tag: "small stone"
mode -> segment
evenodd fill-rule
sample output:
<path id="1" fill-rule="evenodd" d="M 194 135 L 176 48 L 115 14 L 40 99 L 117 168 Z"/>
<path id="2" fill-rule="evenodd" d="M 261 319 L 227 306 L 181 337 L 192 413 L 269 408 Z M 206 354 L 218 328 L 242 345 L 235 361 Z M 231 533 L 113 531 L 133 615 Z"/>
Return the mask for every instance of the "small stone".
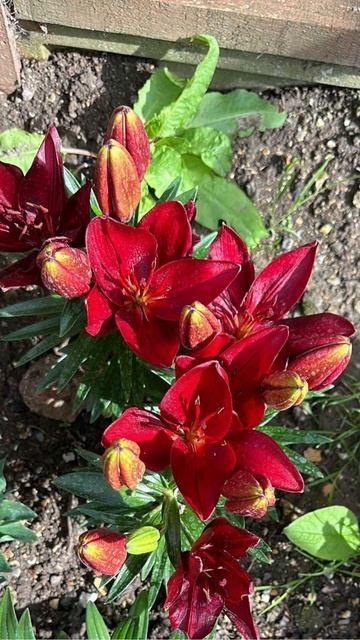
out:
<path id="1" fill-rule="evenodd" d="M 303 142 L 306 136 L 306 132 L 304 129 L 300 128 L 299 128 L 296 134 L 296 140 L 299 142 Z"/>
<path id="2" fill-rule="evenodd" d="M 12 568 L 11 575 L 15 578 L 19 578 L 21 574 L 21 568 L 19 566 L 15 566 L 17 567 Z"/>
<path id="3" fill-rule="evenodd" d="M 311 462 L 319 462 L 322 460 L 321 451 L 317 449 L 311 448 L 313 447 L 308 447 L 304 452 L 304 457 Z"/>
<path id="4" fill-rule="evenodd" d="M 269 156 L 271 152 L 269 148 L 268 147 L 264 147 L 261 151 L 261 152 L 264 157 L 268 157 Z"/>
<path id="5" fill-rule="evenodd" d="M 351 125 L 351 120 L 347 117 L 346 116 L 343 123 L 345 127 L 349 127 L 350 123 Z"/>
<path id="6" fill-rule="evenodd" d="M 59 575 L 51 575 L 50 578 L 50 583 L 52 586 L 56 586 L 61 583 L 62 577 Z"/>
<path id="7" fill-rule="evenodd" d="M 330 149 L 335 149 L 337 145 L 336 141 L 334 140 L 329 140 L 327 143 L 327 147 Z"/>
<path id="8" fill-rule="evenodd" d="M 67 452 L 69 453 L 64 453 L 62 456 L 63 460 L 67 463 L 75 461 L 76 458 L 74 453 L 72 452 Z"/>
<path id="9" fill-rule="evenodd" d="M 54 598 L 49 600 L 49 605 L 51 609 L 56 610 L 58 609 L 59 605 L 59 598 Z"/>
<path id="10" fill-rule="evenodd" d="M 360 190 L 358 190 L 355 194 L 353 198 L 352 202 L 355 208 L 360 209 Z"/>
<path id="11" fill-rule="evenodd" d="M 94 602 L 98 599 L 98 594 L 94 592 L 93 593 L 81 592 L 80 596 L 79 597 L 79 601 L 80 605 L 85 609 L 88 603 L 89 602 Z"/>
<path id="12" fill-rule="evenodd" d="M 325 223 L 327 224 L 322 225 L 319 230 L 321 234 L 325 236 L 329 235 L 333 228 L 331 224 Z"/>
<path id="13" fill-rule="evenodd" d="M 316 123 L 315 123 L 317 128 L 321 128 L 324 127 L 325 123 L 323 119 L 319 116 L 316 121 Z"/>
<path id="14" fill-rule="evenodd" d="M 345 619 L 349 619 L 351 616 L 351 612 L 350 610 L 346 610 L 340 613 L 340 618 Z"/>

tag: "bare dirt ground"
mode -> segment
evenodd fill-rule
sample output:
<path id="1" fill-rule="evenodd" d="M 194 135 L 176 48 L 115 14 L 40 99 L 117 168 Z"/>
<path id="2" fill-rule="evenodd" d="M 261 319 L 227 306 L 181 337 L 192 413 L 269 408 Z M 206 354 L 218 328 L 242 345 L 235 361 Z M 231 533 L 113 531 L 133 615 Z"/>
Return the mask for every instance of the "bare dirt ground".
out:
<path id="1" fill-rule="evenodd" d="M 266 97 L 289 112 L 288 120 L 281 129 L 236 141 L 232 176 L 255 202 L 275 231 L 257 253 L 259 265 L 276 253 L 316 238 L 320 241 L 317 266 L 302 305 L 305 312 L 332 311 L 344 314 L 357 324 L 360 318 L 360 283 L 358 277 L 360 226 L 359 214 L 360 200 L 359 184 L 349 179 L 359 171 L 359 97 L 357 91 L 320 87 L 283 89 L 264 93 Z M 96 451 L 105 422 L 89 425 L 86 415 L 82 415 L 70 426 L 40 417 L 25 407 L 17 387 L 25 371 L 13 368 L 13 363 L 24 348 L 21 343 L 2 344 L 0 384 L 3 401 L 1 409 L 1 449 L 8 454 L 7 475 L 9 490 L 39 514 L 32 527 L 40 536 L 34 545 L 10 544 L 6 550 L 13 571 L 10 582 L 19 612 L 29 605 L 38 638 L 55 638 L 61 628 L 72 638 L 84 638 L 85 605 L 89 598 L 95 598 L 94 575 L 79 565 L 74 551 L 79 527 L 63 514 L 74 504 L 68 495 L 61 494 L 52 483 L 55 478 L 78 465 L 72 450 L 79 445 Z M 153 68 L 151 62 L 108 55 L 97 55 L 67 51 L 54 53 L 47 62 L 24 62 L 21 89 L 0 104 L 0 131 L 15 126 L 42 133 L 51 121 L 57 125 L 65 146 L 97 150 L 111 110 L 117 104 L 132 104 L 139 88 Z M 298 513 L 328 504 L 323 485 L 318 485 L 296 499 L 284 495 L 279 502 L 280 523 L 265 519 L 257 528 L 273 548 L 273 565 L 254 563 L 252 570 L 256 583 L 273 585 L 272 591 L 255 593 L 254 609 L 263 638 L 356 638 L 359 634 L 358 610 L 359 606 L 358 583 L 349 576 L 340 574 L 323 576 L 303 585 L 269 613 L 261 616 L 261 612 L 279 593 L 275 585 L 296 579 L 299 572 L 312 571 L 313 565 L 286 542 L 281 530 L 290 520 L 295 508 Z M 290 229 L 278 222 L 293 202 L 303 183 L 330 153 L 335 157 L 326 170 L 333 187 L 293 214 Z M 276 193 L 277 182 L 286 164 L 294 157 L 300 157 L 299 173 L 281 211 L 271 218 L 269 208 Z M 347 505 L 359 514 L 358 467 L 353 464 L 347 466 L 337 485 L 334 502 Z M 322 447 L 319 465 L 326 474 L 343 466 L 343 451 L 331 447 Z M 127 600 L 107 606 L 99 596 L 96 601 L 111 628 L 120 618 Z M 151 620 L 150 632 L 153 638 L 168 637 L 169 627 L 160 607 Z M 333 410 L 316 416 L 322 428 L 338 431 L 340 418 L 337 412 Z M 299 411 L 288 418 L 287 424 L 297 424 L 304 428 L 317 428 L 312 417 Z M 224 619 L 218 632 L 218 637 L 238 638 Z M 9 292 L 1 296 L 3 305 L 19 298 L 19 293 Z M 74 163 L 86 170 L 89 158 L 76 156 Z M 10 328 L 3 320 L 0 327 L 3 334 Z"/>

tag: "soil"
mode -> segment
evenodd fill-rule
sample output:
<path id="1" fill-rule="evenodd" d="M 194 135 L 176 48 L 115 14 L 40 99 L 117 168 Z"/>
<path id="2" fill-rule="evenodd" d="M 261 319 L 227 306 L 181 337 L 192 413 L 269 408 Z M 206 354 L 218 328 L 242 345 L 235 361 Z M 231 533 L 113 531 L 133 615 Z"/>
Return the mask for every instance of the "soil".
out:
<path id="1" fill-rule="evenodd" d="M 349 179 L 359 171 L 359 104 L 357 91 L 320 87 L 282 89 L 265 92 L 264 96 L 290 113 L 283 128 L 239 140 L 235 143 L 232 176 L 255 202 L 275 231 L 256 256 L 259 265 L 275 253 L 316 238 L 320 241 L 317 265 L 302 304 L 304 312 L 331 311 L 342 313 L 358 324 L 360 317 L 360 285 L 357 275 L 360 233 L 359 209 L 360 201 L 359 184 Z M 80 525 L 63 514 L 76 503 L 74 499 L 59 492 L 51 481 L 78 466 L 73 451 L 76 446 L 99 451 L 99 441 L 105 422 L 90 425 L 84 413 L 70 426 L 40 416 L 28 410 L 19 393 L 19 384 L 25 370 L 15 368 L 13 363 L 25 347 L 20 343 L 3 344 L 0 382 L 3 401 L 1 409 L 2 450 L 8 454 L 6 469 L 8 488 L 14 496 L 35 510 L 38 515 L 31 528 L 39 534 L 39 541 L 31 545 L 14 543 L 3 545 L 12 569 L 10 583 L 18 612 L 29 605 L 37 638 L 55 638 L 62 629 L 72 638 L 85 637 L 85 606 L 89 599 L 95 600 L 111 629 L 120 618 L 128 599 L 108 606 L 97 593 L 92 573 L 79 565 L 74 550 Z M 0 131 L 15 126 L 42 133 L 51 121 L 57 125 L 65 146 L 96 151 L 112 108 L 119 103 L 132 104 L 138 90 L 154 67 L 151 62 L 132 58 L 65 51 L 52 54 L 48 62 L 24 61 L 21 87 L 0 105 Z M 255 592 L 254 611 L 263 638 L 356 638 L 359 634 L 357 580 L 345 574 L 329 574 L 303 584 L 279 605 L 263 616 L 260 612 L 281 592 L 275 586 L 298 578 L 298 574 L 314 570 L 314 565 L 291 546 L 281 532 L 292 516 L 327 504 L 327 487 L 325 482 L 310 489 L 302 497 L 284 496 L 279 499 L 279 524 L 267 519 L 253 527 L 265 537 L 273 550 L 274 563 L 270 565 L 254 562 L 251 570 L 257 585 L 272 585 L 272 590 Z M 334 157 L 326 172 L 333 187 L 293 214 L 290 224 L 278 223 L 304 183 L 330 152 Z M 348 506 L 359 515 L 358 469 L 350 463 L 337 482 L 334 503 Z M 301 158 L 298 175 L 281 209 L 271 216 L 270 205 L 276 193 L 277 183 L 287 163 L 296 156 Z M 298 410 L 287 418 L 287 424 L 297 424 L 304 428 L 316 428 L 315 418 L 323 429 L 339 430 L 339 416 L 335 410 L 313 416 Z M 344 461 L 344 450 L 322 446 L 319 465 L 326 474 L 340 468 Z M 151 620 L 150 632 L 152 638 L 169 637 L 169 625 L 159 605 Z M 218 630 L 218 637 L 238 638 L 224 618 Z M 30 294 L 9 292 L 2 295 L 2 303 L 6 304 Z M 69 158 L 84 171 L 92 161 L 86 157 Z M 353 369 L 358 373 L 359 351 L 356 347 Z M 3 334 L 10 328 L 4 319 L 0 326 Z"/>

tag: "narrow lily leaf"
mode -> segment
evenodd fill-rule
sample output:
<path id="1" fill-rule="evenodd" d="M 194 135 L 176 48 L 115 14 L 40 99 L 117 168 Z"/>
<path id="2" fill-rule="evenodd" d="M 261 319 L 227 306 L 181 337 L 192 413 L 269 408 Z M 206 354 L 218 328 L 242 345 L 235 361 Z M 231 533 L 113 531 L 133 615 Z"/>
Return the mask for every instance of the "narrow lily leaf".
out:
<path id="1" fill-rule="evenodd" d="M 72 196 L 73 195 L 78 191 L 81 186 L 81 184 L 71 171 L 66 167 L 64 165 L 63 170 L 65 187 L 68 197 Z"/>
<path id="2" fill-rule="evenodd" d="M 16 636 L 15 640 L 36 640 L 33 629 L 29 609 L 26 609 L 21 616 L 17 627 Z"/>
<path id="3" fill-rule="evenodd" d="M 129 617 L 124 617 L 119 623 L 115 629 L 111 637 L 111 640 L 131 640 L 136 638 L 136 621 Z"/>
<path id="4" fill-rule="evenodd" d="M 86 631 L 88 640 L 110 640 L 110 636 L 108 630 L 102 617 L 94 603 L 90 601 L 87 605 L 86 610 Z"/>
<path id="5" fill-rule="evenodd" d="M 172 200 L 177 199 L 176 196 L 182 180 L 181 176 L 177 176 L 179 177 L 175 178 L 163 193 L 160 197 L 159 200 L 160 202 Z"/>
<path id="6" fill-rule="evenodd" d="M 129 611 L 129 615 L 136 620 L 136 636 L 137 640 L 147 640 L 148 634 L 149 614 L 148 593 L 147 591 L 141 591 L 134 602 Z"/>
<path id="7" fill-rule="evenodd" d="M 153 116 L 157 114 L 165 107 L 169 105 L 178 98 L 187 81 L 178 77 L 166 68 L 162 68 L 155 71 L 145 83 L 138 93 L 138 98 L 133 107 L 136 113 L 146 122 L 150 120 Z"/>
<path id="8" fill-rule="evenodd" d="M 322 478 L 325 476 L 320 469 L 315 465 L 304 457 L 299 454 L 288 447 L 282 445 L 283 450 L 289 458 L 295 465 L 300 473 L 311 476 L 314 478 Z"/>
<path id="9" fill-rule="evenodd" d="M 153 607 L 159 592 L 162 584 L 164 580 L 164 571 L 168 558 L 165 547 L 165 542 L 163 537 L 159 544 L 153 568 L 151 575 L 150 582 L 148 597 L 149 603 L 148 601 L 149 610 Z"/>
<path id="10" fill-rule="evenodd" d="M 74 328 L 79 328 L 79 330 L 85 326 L 86 317 L 84 303 L 83 299 L 76 299 L 72 300 L 67 300 L 62 311 L 60 318 L 60 327 L 59 332 L 60 338 L 70 334 Z"/>
<path id="11" fill-rule="evenodd" d="M 176 199 L 182 203 L 185 204 L 190 201 L 196 201 L 197 197 L 197 193 L 198 191 L 197 186 L 193 188 L 188 190 L 177 195 Z"/>
<path id="12" fill-rule="evenodd" d="M 181 547 L 180 519 L 179 510 L 176 498 L 172 498 L 165 503 L 164 512 L 164 521 L 166 528 L 165 533 L 167 552 L 174 567 L 177 568 L 180 555 Z"/>
<path id="13" fill-rule="evenodd" d="M 6 639 L 15 638 L 16 634 L 17 624 L 17 620 L 9 588 L 6 588 L 5 592 L 1 599 L 0 604 L 0 638 Z"/>
<path id="14" fill-rule="evenodd" d="M 298 518 L 283 530 L 288 539 L 301 549 L 322 560 L 345 561 L 358 552 L 360 545 L 360 538 L 359 525 L 356 517 L 353 512 L 343 506 L 330 506 L 313 511 Z"/>
<path id="15" fill-rule="evenodd" d="M 67 347 L 65 355 L 47 372 L 38 388 L 39 392 L 55 384 L 59 392 L 63 390 L 77 372 L 84 359 L 91 353 L 91 349 L 94 349 L 96 345 L 96 339 L 89 335 L 83 332 Z"/>
<path id="16" fill-rule="evenodd" d="M 208 251 L 210 246 L 217 236 L 218 231 L 215 231 L 209 234 L 208 234 L 201 239 L 193 248 L 193 254 L 196 258 L 203 259 L 207 257 Z"/>
<path id="17" fill-rule="evenodd" d="M 0 459 L 0 493 L 2 493 L 5 491 L 6 487 L 6 480 L 4 474 L 4 467 L 6 460 L 6 456 Z"/>
<path id="18" fill-rule="evenodd" d="M 206 94 L 201 101 L 198 111 L 194 117 L 187 126 L 192 128 L 201 127 L 211 127 L 230 135 L 234 134 L 238 130 L 246 130 L 250 135 L 256 128 L 262 131 L 279 127 L 285 122 L 287 116 L 287 112 L 281 112 L 269 102 L 264 100 L 252 92 L 240 89 L 225 94 L 214 92 Z"/>
<path id="19" fill-rule="evenodd" d="M 50 335 L 45 338 L 39 342 L 33 347 L 25 352 L 14 365 L 17 367 L 21 366 L 29 362 L 31 362 L 43 354 L 52 349 L 56 346 L 60 344 L 61 338 L 57 335 Z"/>
<path id="20" fill-rule="evenodd" d="M 107 602 L 111 602 L 117 598 L 132 582 L 141 570 L 147 559 L 148 555 L 144 554 L 145 555 L 129 555 L 126 561 L 117 575 L 107 597 Z"/>
<path id="21" fill-rule="evenodd" d="M 52 335 L 58 331 L 59 323 L 59 319 L 56 317 L 51 317 L 26 326 L 19 329 L 11 332 L 2 337 L 2 340 L 7 341 L 18 341 L 31 338 L 31 337 Z"/>
<path id="22" fill-rule="evenodd" d="M 0 317 L 18 317 L 25 316 L 56 315 L 60 314 L 65 302 L 64 298 L 53 295 L 55 296 L 50 296 L 35 298 L 23 302 L 12 304 L 0 309 Z"/>
<path id="23" fill-rule="evenodd" d="M 4 499 L 0 501 L 0 522 L 14 522 L 20 520 L 28 520 L 32 519 L 36 517 L 36 513 L 28 507 L 20 502 L 13 500 Z"/>
<path id="24" fill-rule="evenodd" d="M 88 472 L 75 472 L 63 475 L 55 480 L 54 483 L 57 487 L 83 498 L 100 502 L 107 505 L 120 506 L 122 502 L 119 492 L 113 490 L 109 486 L 101 473 L 90 471 Z"/>
<path id="25" fill-rule="evenodd" d="M 3 553 L 1 551 L 0 553 L 0 573 L 11 572 L 12 569 L 11 568 L 7 562 Z"/>
<path id="26" fill-rule="evenodd" d="M 269 545 L 262 539 L 260 539 L 260 542 L 254 547 L 248 549 L 247 553 L 253 558 L 262 563 L 267 564 L 272 564 L 273 561 L 269 555 L 271 553 L 271 549 Z"/>
<path id="27" fill-rule="evenodd" d="M 280 426 L 270 425 L 261 426 L 257 429 L 265 433 L 277 441 L 280 445 L 301 444 L 325 444 L 333 441 L 330 437 L 318 431 L 307 431 L 299 429 L 292 429 Z"/>
<path id="28" fill-rule="evenodd" d="M 37 537 L 35 533 L 19 522 L 10 522 L 6 523 L 0 523 L 0 535 L 9 540 L 18 540 L 26 543 L 36 541 Z"/>

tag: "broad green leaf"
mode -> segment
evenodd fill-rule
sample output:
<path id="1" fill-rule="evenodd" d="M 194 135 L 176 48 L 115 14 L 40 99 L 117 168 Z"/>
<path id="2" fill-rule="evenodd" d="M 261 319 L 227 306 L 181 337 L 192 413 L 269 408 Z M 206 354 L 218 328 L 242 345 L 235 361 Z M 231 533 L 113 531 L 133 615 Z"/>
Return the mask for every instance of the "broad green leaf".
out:
<path id="1" fill-rule="evenodd" d="M 15 364 L 15 368 L 21 366 L 27 363 L 27 362 L 31 362 L 43 354 L 50 350 L 51 350 L 61 342 L 61 338 L 57 335 L 51 335 L 46 337 L 28 350 L 23 354 Z"/>
<path id="2" fill-rule="evenodd" d="M 185 154 L 191 154 L 201 158 L 205 165 L 212 169 L 218 175 L 225 176 L 231 168 L 232 156 L 232 150 L 229 137 L 221 132 L 211 128 L 199 128 L 184 130 L 180 136 L 176 137 L 162 138 L 156 147 L 165 145 L 175 149 L 178 153 Z"/>
<path id="3" fill-rule="evenodd" d="M 17 620 L 11 597 L 10 589 L 7 587 L 0 601 L 0 638 L 6 640 L 12 639 L 16 637 Z"/>
<path id="4" fill-rule="evenodd" d="M 324 477 L 322 471 L 314 464 L 298 453 L 287 446 L 281 445 L 284 452 L 295 465 L 300 473 L 311 476 L 314 478 L 320 478 Z"/>
<path id="5" fill-rule="evenodd" d="M 100 470 L 101 470 L 101 456 L 90 451 L 86 450 L 82 448 L 76 448 L 75 450 L 78 455 L 85 460 Z"/>
<path id="6" fill-rule="evenodd" d="M 6 480 L 4 474 L 4 468 L 6 460 L 6 456 L 2 458 L 0 458 L 0 493 L 2 493 L 5 491 L 6 487 Z"/>
<path id="7" fill-rule="evenodd" d="M 148 184 L 144 179 L 141 184 L 141 197 L 140 202 L 138 206 L 138 217 L 139 221 L 156 203 L 156 198 L 150 193 Z"/>
<path id="8" fill-rule="evenodd" d="M 318 431 L 307 431 L 299 429 L 292 429 L 280 426 L 270 425 L 258 427 L 259 430 L 273 438 L 281 445 L 298 444 L 325 444 L 331 442 L 331 438 Z"/>
<path id="9" fill-rule="evenodd" d="M 161 196 L 168 187 L 168 185 L 182 175 L 182 164 L 181 155 L 176 151 L 170 147 L 166 146 L 156 146 L 149 166 L 145 176 L 145 179 L 148 185 L 155 191 L 155 194 L 159 199 Z"/>
<path id="10" fill-rule="evenodd" d="M 10 522 L 6 523 L 0 523 L 0 537 L 4 536 L 3 537 L 9 540 L 18 540 L 26 543 L 36 541 L 37 537 L 35 533 L 19 522 Z"/>
<path id="11" fill-rule="evenodd" d="M 27 172 L 31 165 L 35 155 L 43 140 L 44 136 L 40 134 L 27 132 L 17 128 L 12 128 L 0 133 L 0 161 L 9 163 L 18 166 L 25 173 Z"/>
<path id="12" fill-rule="evenodd" d="M 211 36 L 201 35 L 197 35 L 192 38 L 192 41 L 205 43 L 208 47 L 208 51 L 202 61 L 198 64 L 192 77 L 187 83 L 177 100 L 162 110 L 156 126 L 157 130 L 156 135 L 160 137 L 165 137 L 173 135 L 180 129 L 186 126 L 188 122 L 196 113 L 199 107 L 201 100 L 209 86 L 215 72 L 219 54 L 219 47 L 215 38 Z"/>
<path id="13" fill-rule="evenodd" d="M 27 520 L 32 519 L 36 517 L 36 513 L 28 507 L 20 502 L 13 500 L 4 499 L 0 501 L 0 522 L 14 522 L 20 520 Z"/>
<path id="14" fill-rule="evenodd" d="M 90 601 L 87 605 L 86 610 L 86 632 L 88 640 L 110 640 L 110 636 L 108 630 L 102 617 L 100 613 L 94 603 Z"/>
<path id="15" fill-rule="evenodd" d="M 18 341 L 28 339 L 32 337 L 53 335 L 53 334 L 58 332 L 59 326 L 59 319 L 56 317 L 50 317 L 31 324 L 11 332 L 0 338 L 4 341 Z"/>
<path id="16" fill-rule="evenodd" d="M 197 113 L 187 126 L 192 128 L 201 127 L 211 127 L 229 135 L 233 134 L 238 130 L 246 130 L 250 133 L 257 128 L 262 131 L 279 127 L 285 122 L 287 116 L 286 112 L 281 112 L 269 102 L 264 100 L 252 92 L 242 89 L 238 89 L 225 94 L 214 92 L 208 93 L 202 99 Z"/>
<path id="17" fill-rule="evenodd" d="M 51 315 L 56 315 L 60 314 L 65 303 L 65 300 L 59 296 L 48 296 L 44 297 L 40 297 L 13 304 L 0 309 L 0 317 L 13 317 Z"/>
<path id="18" fill-rule="evenodd" d="M 111 602 L 119 596 L 131 583 L 140 572 L 148 557 L 148 554 L 135 556 L 130 554 L 127 558 L 126 561 L 115 578 L 107 597 L 107 602 Z"/>
<path id="19" fill-rule="evenodd" d="M 174 567 L 177 567 L 181 549 L 181 541 L 180 518 L 178 504 L 176 498 L 174 497 L 167 500 L 164 504 L 164 523 L 166 527 L 165 533 L 167 552 L 170 559 Z"/>
<path id="20" fill-rule="evenodd" d="M 301 549 L 320 559 L 338 561 L 345 561 L 358 552 L 360 545 L 360 540 L 359 525 L 356 517 L 353 512 L 343 506 L 329 506 L 306 514 L 298 518 L 285 528 L 283 531 L 290 541 Z"/>
<path id="21" fill-rule="evenodd" d="M 105 505 L 111 505 L 119 507 L 123 502 L 119 492 L 110 488 L 102 474 L 91 471 L 73 472 L 62 476 L 56 479 L 54 483 L 58 488 L 74 494 L 79 497 L 103 503 Z"/>
<path id="22" fill-rule="evenodd" d="M 36 640 L 33 629 L 29 609 L 26 609 L 21 616 L 18 625 L 16 633 L 16 640 Z"/>
<path id="23" fill-rule="evenodd" d="M 164 107 L 169 105 L 177 99 L 185 85 L 187 81 L 178 77 L 166 68 L 162 68 L 155 71 L 145 83 L 138 93 L 138 98 L 133 107 L 135 111 L 145 122 L 149 121 L 152 117 L 160 112 Z"/>
<path id="24" fill-rule="evenodd" d="M 11 572 L 11 568 L 7 562 L 3 553 L 0 550 L 0 573 Z"/>

